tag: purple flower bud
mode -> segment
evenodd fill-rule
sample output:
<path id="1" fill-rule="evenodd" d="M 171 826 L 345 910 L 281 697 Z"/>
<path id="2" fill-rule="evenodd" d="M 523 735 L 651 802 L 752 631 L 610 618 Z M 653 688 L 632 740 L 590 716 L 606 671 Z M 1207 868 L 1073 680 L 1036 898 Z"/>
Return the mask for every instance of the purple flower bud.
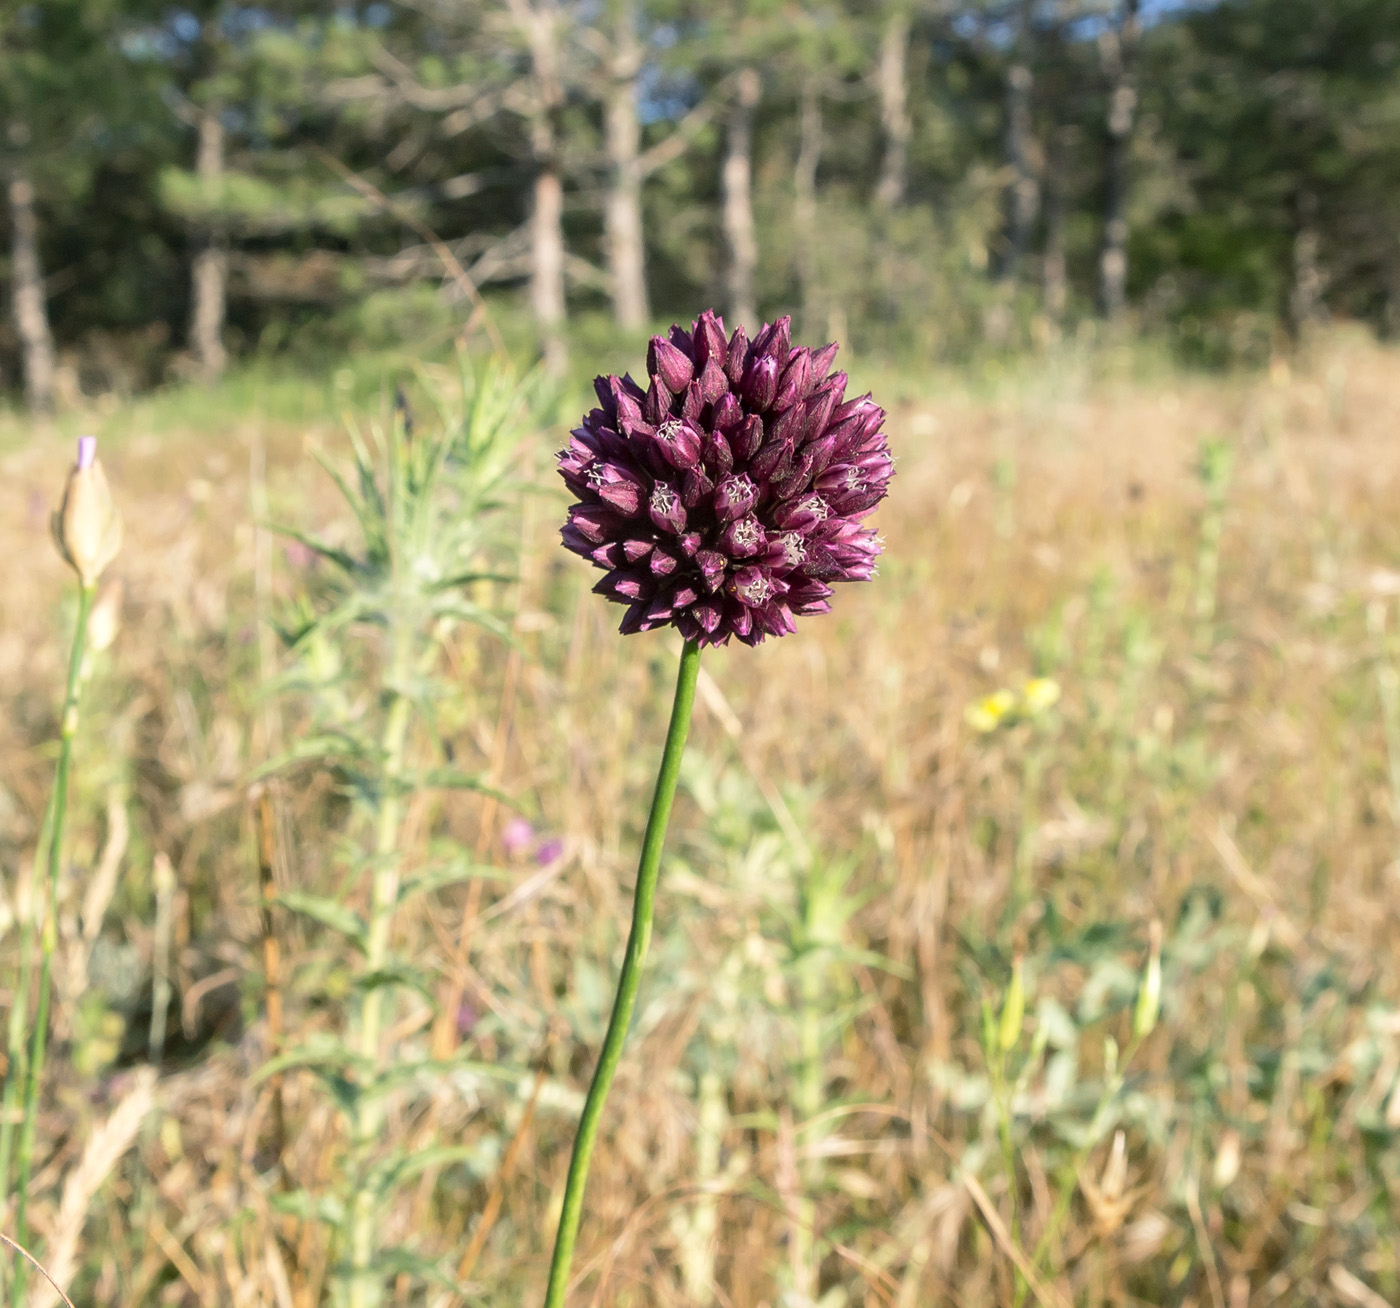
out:
<path id="1" fill-rule="evenodd" d="M 576 504 L 570 510 L 570 523 L 586 541 L 596 546 L 617 533 L 622 526 L 624 520 L 617 514 L 598 506 L 586 504 Z"/>
<path id="2" fill-rule="evenodd" d="M 777 430 L 775 424 L 775 429 L 766 435 L 762 446 L 750 463 L 750 471 L 756 480 L 764 482 L 783 475 L 790 463 L 790 459 L 794 448 L 790 431 L 785 434 Z"/>
<path id="3" fill-rule="evenodd" d="M 838 352 L 839 346 L 833 342 L 812 354 L 812 374 L 815 383 L 819 383 L 825 379 Z"/>
<path id="4" fill-rule="evenodd" d="M 738 398 L 732 391 L 727 391 L 713 406 L 711 421 L 712 428 L 717 431 L 727 431 L 742 422 L 745 414 Z"/>
<path id="5" fill-rule="evenodd" d="M 693 381 L 685 389 L 682 399 L 681 416 L 692 423 L 698 423 L 705 404 L 698 381 Z"/>
<path id="6" fill-rule="evenodd" d="M 657 529 L 679 536 L 685 529 L 687 521 L 686 511 L 674 486 L 660 481 L 652 491 L 648 504 L 649 517 Z"/>
<path id="7" fill-rule="evenodd" d="M 744 326 L 740 325 L 735 329 L 728 346 L 728 355 L 725 366 L 726 374 L 732 387 L 738 388 L 745 373 L 749 354 L 749 342 Z"/>
<path id="8" fill-rule="evenodd" d="M 715 430 L 706 436 L 702 451 L 702 457 L 707 470 L 715 479 L 722 478 L 732 470 L 734 463 L 734 456 L 729 444 L 720 430 Z"/>
<path id="9" fill-rule="evenodd" d="M 729 394 L 729 383 L 722 368 L 716 360 L 712 359 L 705 366 L 698 380 L 701 398 L 705 404 L 715 404 L 723 397 Z"/>
<path id="10" fill-rule="evenodd" d="M 702 433 L 691 423 L 683 419 L 667 418 L 657 426 L 655 440 L 657 445 L 667 462 L 676 469 L 683 471 L 693 467 L 699 459 L 703 440 Z"/>
<path id="11" fill-rule="evenodd" d="M 720 482 L 715 491 L 714 500 L 715 515 L 721 523 L 727 523 L 746 514 L 753 506 L 757 498 L 757 491 L 751 479 L 745 473 L 731 475 Z"/>
<path id="12" fill-rule="evenodd" d="M 741 394 L 746 404 L 751 410 L 764 411 L 771 406 L 777 391 L 778 364 L 771 356 L 759 355 L 751 361 L 746 370 L 741 388 Z"/>
<path id="13" fill-rule="evenodd" d="M 766 535 L 762 526 L 752 514 L 728 523 L 721 537 L 721 547 L 731 558 L 743 558 L 750 557 L 760 552 L 766 544 Z"/>
<path id="14" fill-rule="evenodd" d="M 91 467 L 96 456 L 97 438 L 93 435 L 84 435 L 79 438 L 78 442 L 76 466 L 79 471 L 85 471 Z"/>
<path id="15" fill-rule="evenodd" d="M 630 470 L 615 464 L 601 464 L 590 468 L 588 476 L 589 486 L 603 502 L 628 517 L 634 516 L 640 511 L 644 489 L 641 478 Z"/>
<path id="16" fill-rule="evenodd" d="M 773 407 L 779 410 L 788 409 L 805 397 L 811 386 L 811 360 L 809 350 L 799 349 L 792 352 L 781 375 Z"/>
<path id="17" fill-rule="evenodd" d="M 651 597 L 655 590 L 655 583 L 648 573 L 639 569 L 620 569 L 610 572 L 594 586 L 594 591 L 612 598 L 628 602 L 633 602 Z"/>
<path id="18" fill-rule="evenodd" d="M 805 490 L 811 485 L 813 461 L 813 453 L 810 448 L 793 458 L 790 468 L 782 477 L 773 481 L 771 489 L 774 498 L 786 499 Z"/>
<path id="19" fill-rule="evenodd" d="M 791 320 L 790 316 L 785 315 L 763 329 L 755 340 L 753 346 L 753 353 L 773 358 L 780 370 L 786 362 L 790 349 L 790 336 Z"/>
<path id="20" fill-rule="evenodd" d="M 695 618 L 701 630 L 707 635 L 715 633 L 722 619 L 722 610 L 718 604 L 710 603 L 701 603 L 694 606 L 691 611 Z"/>
<path id="21" fill-rule="evenodd" d="M 764 427 L 762 418 L 755 414 L 750 414 L 730 438 L 730 444 L 737 462 L 750 460 L 761 447 L 764 435 Z"/>
<path id="22" fill-rule="evenodd" d="M 715 484 L 702 467 L 693 467 L 686 472 L 682 488 L 682 501 L 687 509 L 695 509 L 712 494 Z"/>
<path id="23" fill-rule="evenodd" d="M 681 394 L 694 376 L 694 364 L 692 359 L 670 342 L 655 335 L 651 340 L 647 361 L 648 373 L 661 379 L 672 395 Z"/>
<path id="24" fill-rule="evenodd" d="M 768 603 L 773 598 L 774 588 L 770 574 L 760 567 L 750 565 L 739 568 L 732 576 L 729 585 L 729 592 L 750 608 L 758 608 Z"/>
<path id="25" fill-rule="evenodd" d="M 717 589 L 723 580 L 728 561 L 724 554 L 714 550 L 700 550 L 696 556 L 696 562 L 699 566 L 705 590 L 711 593 Z"/>
<path id="26" fill-rule="evenodd" d="M 672 398 L 672 394 L 659 377 L 653 376 L 646 395 L 641 406 L 641 415 L 645 422 L 653 426 L 663 421 L 668 415 Z"/>
<path id="27" fill-rule="evenodd" d="M 728 350 L 722 321 L 710 310 L 705 310 L 694 324 L 694 346 L 696 367 L 704 370 L 712 360 L 722 370 L 727 360 Z"/>

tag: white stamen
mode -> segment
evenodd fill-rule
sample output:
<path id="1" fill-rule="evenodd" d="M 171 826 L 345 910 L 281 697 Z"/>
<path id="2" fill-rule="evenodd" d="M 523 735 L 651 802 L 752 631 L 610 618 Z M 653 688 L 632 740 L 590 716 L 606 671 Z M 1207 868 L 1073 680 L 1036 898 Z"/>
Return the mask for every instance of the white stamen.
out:
<path id="1" fill-rule="evenodd" d="M 756 546 L 758 542 L 758 525 L 753 519 L 742 519 L 734 525 L 733 536 L 736 545 L 747 548 Z"/>
<path id="2" fill-rule="evenodd" d="M 796 532 L 786 533 L 780 538 L 786 560 L 790 566 L 797 566 L 804 562 L 807 556 L 806 544 Z"/>
<path id="3" fill-rule="evenodd" d="M 772 585 L 768 578 L 761 574 L 745 584 L 736 584 L 736 593 L 742 598 L 756 605 L 765 603 L 772 595 Z"/>

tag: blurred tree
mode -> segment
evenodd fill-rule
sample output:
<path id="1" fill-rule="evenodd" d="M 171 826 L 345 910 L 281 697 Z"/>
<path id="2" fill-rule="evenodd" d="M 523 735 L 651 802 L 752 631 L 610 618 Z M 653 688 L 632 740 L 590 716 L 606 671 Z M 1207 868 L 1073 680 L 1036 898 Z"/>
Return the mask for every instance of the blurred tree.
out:
<path id="1" fill-rule="evenodd" d="M 912 126 L 909 110 L 907 72 L 911 27 L 910 0 L 892 0 L 882 18 L 879 58 L 876 70 L 876 85 L 879 98 L 882 142 L 880 172 L 875 194 L 876 204 L 885 209 L 892 209 L 904 200 L 908 184 L 908 160 Z"/>
<path id="2" fill-rule="evenodd" d="M 1119 0 L 1116 18 L 1101 30 L 1099 43 L 1108 84 L 1108 104 L 1105 129 L 1103 235 L 1099 263 L 1100 299 L 1103 313 L 1111 322 L 1120 318 L 1126 302 L 1128 270 L 1128 176 L 1131 139 L 1138 107 L 1137 62 L 1140 27 L 1140 0 Z"/>
<path id="3" fill-rule="evenodd" d="M 1006 20 L 1012 31 L 1005 75 L 1005 144 L 1007 179 L 1005 194 L 1005 227 L 996 267 L 1002 282 L 1015 283 L 1020 276 L 1040 207 L 1040 163 L 1033 129 L 1032 110 L 1033 69 L 1035 33 L 1033 0 L 1017 0 Z"/>
<path id="4" fill-rule="evenodd" d="M 54 0 L 43 5 L 7 5 L 0 9 L 0 167 L 3 171 L 11 238 L 10 283 L 11 314 L 20 345 L 25 399 L 33 410 L 51 408 L 56 388 L 55 346 L 49 320 L 41 236 L 41 207 L 60 209 L 82 202 L 104 147 L 110 147 L 110 134 L 127 115 L 131 80 L 113 38 L 121 7 L 113 0 Z"/>
<path id="5" fill-rule="evenodd" d="M 188 342 L 189 371 L 215 377 L 232 351 L 299 340 L 382 342 L 416 332 L 451 333 L 455 301 L 489 285 L 521 285 L 544 354 L 560 365 L 568 309 L 602 301 L 627 331 L 713 296 L 747 326 L 782 306 L 800 307 L 808 330 L 943 354 L 1025 344 L 1090 302 L 1116 320 L 1129 303 L 1196 351 L 1258 350 L 1279 324 L 1298 336 L 1328 314 L 1348 313 L 1400 332 L 1400 0 L 1208 0 L 1185 7 L 1128 0 L 832 0 L 706 5 L 680 0 L 53 0 L 0 7 L 0 165 L 6 190 L 8 323 L 0 327 L 0 363 L 17 363 L 30 404 L 44 408 L 58 391 L 157 381 L 172 358 L 167 336 Z M 1038 275 L 1043 315 L 1021 293 Z"/>
<path id="6" fill-rule="evenodd" d="M 1302 334 L 1329 306 L 1385 323 L 1400 249 L 1400 7 L 1398 0 L 1340 0 L 1322 7 L 1305 0 L 1227 0 L 1148 34 L 1150 106 L 1188 184 L 1159 222 L 1135 238 L 1147 263 L 1143 280 L 1169 284 L 1176 312 L 1201 323 L 1255 311 Z"/>

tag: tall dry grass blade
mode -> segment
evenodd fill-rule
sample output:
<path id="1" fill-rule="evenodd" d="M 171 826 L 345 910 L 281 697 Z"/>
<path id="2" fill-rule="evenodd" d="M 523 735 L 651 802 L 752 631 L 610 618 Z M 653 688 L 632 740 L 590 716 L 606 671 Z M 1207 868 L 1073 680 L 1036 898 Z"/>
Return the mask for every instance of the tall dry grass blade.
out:
<path id="1" fill-rule="evenodd" d="M 258 794 L 255 810 L 257 828 L 261 931 L 268 1029 L 269 1057 L 275 1058 L 280 1054 L 283 1042 L 283 1014 L 280 949 L 273 910 L 276 895 L 275 868 L 277 844 L 276 819 L 270 788 L 264 785 Z M 270 1081 L 273 1141 L 272 1146 L 277 1170 L 282 1174 L 286 1137 L 283 1075 L 279 1072 Z"/>
<path id="2" fill-rule="evenodd" d="M 91 1201 L 134 1141 L 155 1102 L 156 1069 L 148 1067 L 138 1070 L 136 1082 L 105 1121 L 92 1132 L 77 1164 L 68 1173 L 49 1245 L 47 1283 L 37 1283 L 28 1297 L 28 1308 L 51 1308 L 59 1297 L 68 1302 L 60 1287 L 76 1273 L 79 1241 Z"/>
<path id="3" fill-rule="evenodd" d="M 965 1187 L 975 1203 L 995 1241 L 1024 1277 L 1037 1301 L 1044 1308 L 1072 1308 L 1070 1301 L 1056 1288 L 1046 1286 L 1020 1248 L 1012 1239 L 1009 1231 L 983 1187 L 974 1175 L 965 1171 L 961 1178 Z"/>
<path id="4" fill-rule="evenodd" d="M 46 1268 L 25 1249 L 7 1235 L 0 1231 L 0 1242 L 26 1260 L 45 1277 L 61 1299 L 67 1308 L 74 1308 L 72 1302 L 62 1290 Z"/>

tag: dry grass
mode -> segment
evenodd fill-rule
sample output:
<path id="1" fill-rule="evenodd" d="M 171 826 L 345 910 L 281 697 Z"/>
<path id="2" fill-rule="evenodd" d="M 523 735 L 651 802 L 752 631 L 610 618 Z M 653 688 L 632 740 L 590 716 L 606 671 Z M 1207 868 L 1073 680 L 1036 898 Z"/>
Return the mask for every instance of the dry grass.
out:
<path id="1" fill-rule="evenodd" d="M 1341 334 L 1287 374 L 1205 379 L 1071 355 L 996 380 L 884 378 L 900 475 L 879 519 L 889 547 L 882 575 L 790 640 L 706 658 L 715 691 L 702 700 L 640 1015 L 594 1168 L 573 1302 L 600 1305 L 1196 1304 L 1219 1308 L 1388 1304 L 1400 1298 L 1400 822 L 1379 692 L 1400 662 L 1400 356 Z M 117 795 L 131 818 L 127 858 L 80 995 L 60 989 L 60 1068 L 42 1123 L 36 1227 L 51 1235 L 64 1179 L 147 1048 L 156 856 L 175 865 L 173 1013 L 154 1124 L 94 1200 L 77 1260 L 79 1303 L 313 1306 L 329 1271 L 321 1228 L 278 1211 L 271 1086 L 253 1077 L 270 1044 L 262 1012 L 257 856 L 243 779 L 278 728 L 261 699 L 249 466 L 254 441 L 267 443 L 273 516 L 324 526 L 334 505 L 303 444 L 337 434 L 237 416 L 108 443 L 105 458 L 126 514 L 124 627 L 98 675 L 79 754 L 66 931 L 81 941 L 77 912 Z M 471 1273 L 471 1303 L 537 1302 L 570 1139 L 621 945 L 640 819 L 659 744 L 674 652 L 660 635 L 622 641 L 579 564 L 551 544 L 561 498 L 551 486 L 524 510 L 516 672 L 499 643 L 465 640 L 456 651 L 463 700 L 441 727 L 467 765 L 502 759 L 501 786 L 564 853 L 547 865 L 496 852 L 518 885 L 489 889 L 459 970 L 462 899 L 444 893 L 400 924 L 400 946 L 463 986 L 466 1051 L 497 1072 L 409 1086 L 389 1105 L 390 1130 L 406 1141 L 472 1144 L 474 1157 L 406 1187 L 382 1234 L 455 1268 L 484 1208 L 500 1212 Z M 0 859 L 10 922 L 46 795 L 67 583 L 43 535 L 68 452 L 54 437 L 11 432 L 0 465 Z M 283 921 L 288 1045 L 338 1023 L 346 966 L 312 928 Z M 324 777 L 301 773 L 283 789 L 282 878 L 330 888 L 341 807 Z M 332 1192 L 344 1133 L 329 1103 L 302 1072 L 282 1086 L 288 1184 Z M 1233 448 L 1213 617 L 1196 612 L 1205 494 L 1195 466 L 1209 436 Z M 1152 921 L 1164 923 L 1164 1013 L 1114 1093 L 1104 1037 L 1125 1048 Z M 1014 957 L 1024 958 L 1028 1014 L 999 1093 L 978 1028 L 983 999 L 999 1008 Z M 964 719 L 969 704 L 1036 674 L 1055 678 L 1064 696 L 1050 713 L 981 735 Z M 419 797 L 407 818 L 411 840 L 482 840 L 480 799 Z M 397 1010 L 403 1047 L 426 1041 L 432 1009 L 411 997 Z M 401 1276 L 403 1303 L 456 1303 L 452 1292 Z M 305 579 L 278 547 L 272 586 L 286 597 Z"/>

